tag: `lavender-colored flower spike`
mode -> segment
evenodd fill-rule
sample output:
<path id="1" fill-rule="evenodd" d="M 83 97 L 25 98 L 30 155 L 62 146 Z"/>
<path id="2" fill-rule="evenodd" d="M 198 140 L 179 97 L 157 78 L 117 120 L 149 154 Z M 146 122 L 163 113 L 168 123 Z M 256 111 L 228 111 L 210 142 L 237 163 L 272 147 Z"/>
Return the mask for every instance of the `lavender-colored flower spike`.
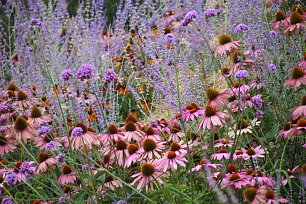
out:
<path id="1" fill-rule="evenodd" d="M 182 25 L 185 26 L 186 26 L 198 16 L 198 13 L 197 12 L 193 10 L 193 11 L 188 12 L 185 16 L 182 22 Z"/>
<path id="2" fill-rule="evenodd" d="M 237 71 L 234 75 L 234 76 L 236 79 L 240 79 L 247 78 L 248 75 L 248 71 L 246 70 L 241 70 Z"/>
<path id="3" fill-rule="evenodd" d="M 12 174 L 7 175 L 5 181 L 9 186 L 14 185 L 17 183 L 18 179 L 17 180 L 17 175 L 14 173 L 10 173 Z"/>
<path id="4" fill-rule="evenodd" d="M 277 71 L 277 68 L 275 64 L 269 64 L 268 67 L 269 70 L 274 73 L 275 72 Z"/>
<path id="5" fill-rule="evenodd" d="M 2 199 L 1 204 L 14 204 L 15 203 L 11 197 L 10 196 L 6 196 L 6 197 Z"/>
<path id="6" fill-rule="evenodd" d="M 236 33 L 250 31 L 251 29 L 246 25 L 242 23 L 242 24 L 237 25 L 234 29 L 235 34 Z"/>
<path id="7" fill-rule="evenodd" d="M 276 31 L 272 30 L 269 32 L 269 36 L 272 38 L 276 38 L 278 36 Z"/>
<path id="8" fill-rule="evenodd" d="M 76 127 L 72 130 L 71 135 L 73 137 L 77 137 L 82 135 L 83 133 L 83 129 L 80 127 Z"/>
<path id="9" fill-rule="evenodd" d="M 73 78 L 73 71 L 71 69 L 68 69 L 64 70 L 61 74 L 61 79 L 64 81 L 68 81 L 72 76 Z"/>
<path id="10" fill-rule="evenodd" d="M 85 79 L 89 79 L 93 77 L 93 73 L 95 70 L 95 69 L 92 65 L 88 64 L 83 64 L 83 66 L 82 64 L 78 70 L 77 69 L 76 77 L 82 81 Z"/>
<path id="11" fill-rule="evenodd" d="M 218 10 L 214 9 L 207 9 L 204 13 L 205 16 L 208 17 L 212 17 L 218 15 Z"/>

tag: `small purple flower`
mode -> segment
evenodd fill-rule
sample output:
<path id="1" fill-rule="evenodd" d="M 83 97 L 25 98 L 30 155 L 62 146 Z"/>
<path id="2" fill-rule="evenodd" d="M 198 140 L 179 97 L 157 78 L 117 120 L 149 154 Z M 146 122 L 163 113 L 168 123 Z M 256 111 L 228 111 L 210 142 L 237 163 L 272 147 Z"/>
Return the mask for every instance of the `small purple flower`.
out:
<path id="1" fill-rule="evenodd" d="M 237 25 L 234 29 L 235 34 L 236 33 L 250 31 L 251 29 L 246 25 L 242 23 L 242 24 Z"/>
<path id="2" fill-rule="evenodd" d="M 237 79 L 241 79 L 249 77 L 248 76 L 248 71 L 246 70 L 241 70 L 237 71 L 234 75 L 234 77 Z"/>
<path id="3" fill-rule="evenodd" d="M 120 201 L 112 202 L 112 204 L 128 204 L 128 201 L 126 200 L 118 200 Z"/>
<path id="4" fill-rule="evenodd" d="M 152 127 L 157 127 L 158 125 L 158 121 L 154 119 L 153 118 L 150 122 Z"/>
<path id="5" fill-rule="evenodd" d="M 95 69 L 92 65 L 88 64 L 83 64 L 83 66 L 82 64 L 78 70 L 77 69 L 76 77 L 82 81 L 85 79 L 89 79 L 93 77 L 93 73 L 95 70 Z"/>
<path id="6" fill-rule="evenodd" d="M 256 108 L 261 108 L 263 105 L 263 100 L 260 95 L 255 95 L 257 96 L 253 96 L 252 99 L 251 99 L 253 103 Z"/>
<path id="7" fill-rule="evenodd" d="M 48 135 L 50 133 L 51 129 L 50 127 L 46 126 L 41 126 L 37 131 L 37 135 L 39 136 L 44 135 Z"/>
<path id="8" fill-rule="evenodd" d="M 198 15 L 197 11 L 193 11 L 195 10 L 188 12 L 185 16 L 182 22 L 182 25 L 185 26 L 186 26 L 198 16 Z"/>
<path id="9" fill-rule="evenodd" d="M 172 33 L 167 33 L 164 38 L 167 44 L 172 44 L 174 42 L 175 38 L 174 34 Z"/>
<path id="10" fill-rule="evenodd" d="M 47 143 L 46 148 L 48 151 L 54 151 L 56 148 L 56 142 L 54 141 L 49 141 L 51 142 Z"/>
<path id="11" fill-rule="evenodd" d="M 14 204 L 15 203 L 13 199 L 9 196 L 6 196 L 6 197 L 2 199 L 1 204 Z"/>
<path id="12" fill-rule="evenodd" d="M 48 124 L 47 121 L 43 120 L 42 119 L 39 123 L 40 126 L 43 126 Z"/>
<path id="13" fill-rule="evenodd" d="M 208 17 L 212 17 L 217 15 L 218 13 L 219 12 L 215 9 L 207 9 L 204 13 L 205 16 Z"/>
<path id="14" fill-rule="evenodd" d="M 271 72 L 275 73 L 277 70 L 277 68 L 275 64 L 269 64 L 268 67 Z"/>
<path id="15" fill-rule="evenodd" d="M 64 163 L 65 154 L 61 153 L 59 153 L 56 157 L 57 163 L 60 164 Z"/>
<path id="16" fill-rule="evenodd" d="M 73 137 L 77 137 L 82 135 L 83 133 L 83 129 L 80 127 L 76 127 L 72 130 L 71 135 Z"/>
<path id="17" fill-rule="evenodd" d="M 255 112 L 257 118 L 262 118 L 264 116 L 264 112 L 261 110 L 256 110 L 256 114 Z"/>
<path id="18" fill-rule="evenodd" d="M 0 113 L 8 113 L 13 111 L 14 109 L 12 105 L 10 104 L 1 104 L 0 107 Z"/>
<path id="19" fill-rule="evenodd" d="M 35 167 L 32 166 L 32 163 L 34 162 L 24 161 L 19 168 L 19 172 L 20 172 L 24 173 L 26 177 L 30 177 L 29 176 L 34 174 L 35 172 Z"/>
<path id="20" fill-rule="evenodd" d="M 73 78 L 73 71 L 71 69 L 68 69 L 64 70 L 61 74 L 61 79 L 64 81 L 68 81 L 72 76 Z"/>
<path id="21" fill-rule="evenodd" d="M 277 32 L 273 30 L 272 29 L 269 33 L 269 36 L 272 38 L 276 38 L 277 36 Z"/>
<path id="22" fill-rule="evenodd" d="M 17 183 L 18 179 L 16 174 L 14 173 L 10 173 L 12 174 L 7 175 L 5 179 L 5 181 L 9 186 L 14 185 Z"/>
<path id="23" fill-rule="evenodd" d="M 117 80 L 118 76 L 114 70 L 115 69 L 107 69 L 104 73 L 104 77 L 103 77 L 106 82 L 109 83 Z"/>
<path id="24" fill-rule="evenodd" d="M 65 196 L 61 196 L 58 200 L 59 203 L 65 203 L 67 199 L 67 197 Z"/>
<path id="25" fill-rule="evenodd" d="M 29 47 L 27 48 L 28 52 L 32 52 L 33 50 L 33 48 L 31 47 Z"/>

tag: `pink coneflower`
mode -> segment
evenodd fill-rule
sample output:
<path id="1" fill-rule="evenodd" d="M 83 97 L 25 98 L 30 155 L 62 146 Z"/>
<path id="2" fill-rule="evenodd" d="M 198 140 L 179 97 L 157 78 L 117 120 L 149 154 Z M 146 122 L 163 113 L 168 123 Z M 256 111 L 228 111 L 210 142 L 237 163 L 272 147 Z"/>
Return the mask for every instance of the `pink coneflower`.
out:
<path id="1" fill-rule="evenodd" d="M 126 122 L 125 128 L 125 132 L 124 132 L 126 140 L 129 142 L 133 141 L 133 140 L 139 143 L 140 143 L 145 135 L 145 133 L 139 130 L 137 130 L 135 123 L 131 122 L 133 121 L 130 121 Z"/>
<path id="2" fill-rule="evenodd" d="M 218 169 L 216 168 L 223 166 L 220 164 L 213 164 L 207 159 L 204 158 L 200 160 L 200 164 L 191 169 L 191 171 L 196 172 L 200 171 L 201 170 L 206 170 L 206 168 L 211 169 Z"/>
<path id="3" fill-rule="evenodd" d="M 39 125 L 40 123 L 44 121 L 46 122 L 50 122 L 51 120 L 51 116 L 49 115 L 43 115 L 39 109 L 38 107 L 34 106 L 32 109 L 30 116 L 28 120 L 28 123 L 31 124 L 35 124 Z"/>
<path id="4" fill-rule="evenodd" d="M 233 130 L 228 133 L 228 134 L 230 137 L 234 137 L 236 132 L 236 135 L 249 134 L 253 133 L 252 132 L 252 126 L 258 126 L 260 123 L 260 121 L 257 121 L 256 117 L 254 120 L 253 118 L 253 122 L 252 120 L 250 125 L 249 122 L 247 120 L 243 119 L 242 119 L 237 122 L 238 123 L 234 125 Z M 236 130 L 237 128 L 237 132 Z"/>
<path id="5" fill-rule="evenodd" d="M 158 160 L 159 165 L 163 166 L 163 171 L 165 172 L 167 171 L 169 167 L 174 171 L 176 171 L 178 167 L 178 165 L 183 166 L 181 167 L 186 167 L 185 163 L 188 162 L 186 158 L 182 156 L 178 153 L 174 151 L 169 151 L 165 153 L 164 157 Z"/>
<path id="6" fill-rule="evenodd" d="M 177 122 L 181 122 L 182 116 L 181 118 L 181 114 L 176 114 L 174 118 L 173 116 L 173 118 L 169 120 L 169 124 L 172 125 Z"/>
<path id="7" fill-rule="evenodd" d="M 61 186 L 62 185 L 70 183 L 75 183 L 77 179 L 78 179 L 76 175 L 76 171 L 72 169 L 69 165 L 64 165 L 62 168 L 62 175 L 58 178 L 58 182 Z"/>
<path id="8" fill-rule="evenodd" d="M 206 95 L 208 99 L 208 100 L 207 104 L 217 108 L 222 108 L 226 103 L 229 96 L 228 91 L 226 90 L 219 91 L 215 89 L 211 88 L 208 88 L 206 91 Z"/>
<path id="9" fill-rule="evenodd" d="M 261 81 L 258 79 L 254 80 L 252 80 L 251 83 L 250 88 L 253 89 L 261 89 L 266 86 L 265 85 L 262 81 Z"/>
<path id="10" fill-rule="evenodd" d="M 16 148 L 16 146 L 14 145 L 16 142 L 16 141 L 8 137 L 0 135 L 0 155 L 2 155 L 6 154 L 10 152 L 13 152 Z"/>
<path id="11" fill-rule="evenodd" d="M 103 144 L 110 144 L 110 142 L 120 140 L 118 139 L 123 139 L 125 136 L 123 132 L 118 132 L 118 127 L 117 129 L 116 125 L 112 124 L 108 126 L 108 133 L 98 135 L 98 140 Z"/>
<path id="12" fill-rule="evenodd" d="M 188 151 L 187 150 L 187 145 L 183 143 L 185 142 L 182 140 L 179 142 L 172 142 L 170 146 L 170 151 L 172 151 L 176 152 L 182 156 L 185 156 L 186 155 Z"/>
<path id="13" fill-rule="evenodd" d="M 183 111 L 182 116 L 185 122 L 192 121 L 199 117 L 199 116 L 204 114 L 204 111 L 202 110 L 200 110 L 199 106 L 195 103 L 193 103 L 195 102 L 188 104 Z"/>
<path id="14" fill-rule="evenodd" d="M 162 156 L 160 155 L 163 150 L 163 143 L 157 141 L 151 138 L 147 138 L 143 140 L 142 147 L 139 151 L 141 160 L 142 159 L 153 159 L 153 157 L 159 158 Z"/>
<path id="15" fill-rule="evenodd" d="M 299 165 L 297 166 L 292 169 L 287 169 L 287 172 L 289 176 L 289 178 L 288 176 L 289 180 L 296 178 L 296 174 L 300 171 L 299 167 L 300 167 Z M 282 179 L 282 184 L 285 186 L 288 182 L 287 177 L 283 176 Z"/>
<path id="16" fill-rule="evenodd" d="M 299 118 L 301 116 L 306 117 L 306 97 L 305 95 L 302 99 L 301 104 L 301 106 L 296 107 L 291 110 L 292 112 L 293 120 L 295 120 Z"/>
<path id="17" fill-rule="evenodd" d="M 240 189 L 244 186 L 246 186 L 250 184 L 249 181 L 244 178 L 242 174 L 237 173 L 233 173 L 231 174 L 227 174 L 222 180 L 221 184 L 221 188 L 224 188 L 228 186 L 232 186 L 232 187 Z"/>
<path id="18" fill-rule="evenodd" d="M 288 26 L 290 22 L 288 20 L 286 14 L 281 11 L 278 11 L 275 16 L 275 21 L 277 21 L 272 24 L 272 29 L 274 30 L 283 29 L 283 28 Z"/>
<path id="19" fill-rule="evenodd" d="M 284 203 L 288 203 L 288 200 L 285 199 L 280 197 L 281 198 L 275 198 L 275 194 L 272 190 L 268 189 L 270 190 L 267 190 L 265 194 L 266 200 L 265 202 L 268 204 L 275 204 Z"/>
<path id="20" fill-rule="evenodd" d="M 229 90 L 229 94 L 237 96 L 244 96 L 245 94 L 250 88 L 249 86 L 238 81 L 237 81 L 233 83 L 233 87 Z"/>
<path id="21" fill-rule="evenodd" d="M 147 127 L 149 128 L 146 128 L 144 132 L 147 134 L 143 137 L 143 139 L 147 138 L 151 138 L 157 141 L 162 141 L 163 139 L 160 135 L 156 134 L 153 128 L 151 127 Z"/>
<path id="22" fill-rule="evenodd" d="M 286 29 L 284 31 L 285 34 L 291 34 L 289 33 L 296 34 L 300 32 L 300 31 L 305 29 L 306 28 L 305 17 L 298 12 L 299 11 L 295 11 L 291 13 L 290 18 L 290 23 Z"/>
<path id="23" fill-rule="evenodd" d="M 272 187 L 275 186 L 276 182 L 271 178 L 264 176 L 264 173 L 260 170 L 256 171 L 253 175 L 253 180 L 257 183 L 261 185 L 267 185 Z"/>
<path id="24" fill-rule="evenodd" d="M 285 82 L 285 83 L 288 88 L 292 86 L 294 89 L 296 91 L 298 87 L 302 84 L 302 85 L 306 85 L 306 70 L 303 70 L 302 68 L 295 66 L 297 67 L 292 68 L 292 74 L 290 79 Z"/>
<path id="25" fill-rule="evenodd" d="M 246 59 L 243 53 L 239 51 L 234 51 L 231 55 L 232 60 L 233 64 L 233 65 L 229 67 L 231 75 L 232 75 L 238 71 L 240 67 L 252 67 L 254 64 L 254 60 L 252 60 Z"/>
<path id="26" fill-rule="evenodd" d="M 117 180 L 115 180 L 112 176 L 108 175 L 106 175 L 104 182 L 104 186 L 106 189 L 110 189 L 114 191 L 116 188 L 123 187 L 123 185 L 121 181 Z"/>
<path id="27" fill-rule="evenodd" d="M 124 164 L 124 162 L 128 155 L 128 148 L 127 150 L 128 145 L 126 141 L 124 139 L 120 139 L 115 142 L 114 153 L 111 146 L 107 146 L 105 149 L 104 154 L 111 154 L 111 157 L 115 160 L 117 160 L 119 166 L 123 166 Z"/>
<path id="28" fill-rule="evenodd" d="M 239 159 L 243 159 L 244 161 L 245 155 L 246 157 L 245 153 L 244 153 L 240 150 L 236 150 L 234 154 L 233 155 L 233 160 L 235 161 Z"/>
<path id="29" fill-rule="evenodd" d="M 282 129 L 279 133 L 279 136 L 285 139 L 286 139 L 290 136 L 291 136 L 295 135 L 293 133 L 296 131 L 292 128 L 292 124 L 289 122 L 288 122 L 284 124 Z"/>
<path id="30" fill-rule="evenodd" d="M 199 128 L 200 126 L 203 130 L 210 129 L 216 126 L 220 127 L 224 121 L 225 115 L 226 114 L 217 111 L 213 106 L 209 105 L 207 105 L 204 112 L 204 115 L 199 124 Z"/>
<path id="31" fill-rule="evenodd" d="M 169 133 L 170 131 L 169 124 L 163 117 L 161 120 L 157 120 L 157 124 L 158 123 L 155 130 L 157 130 L 157 132 L 162 133 L 167 132 L 165 133 Z"/>
<path id="32" fill-rule="evenodd" d="M 175 124 L 171 127 L 170 133 L 168 137 L 168 141 L 176 142 L 180 142 L 181 140 L 184 136 L 184 132 L 183 130 L 179 125 Z"/>
<path id="33" fill-rule="evenodd" d="M 296 125 L 296 129 L 298 130 L 297 134 L 302 134 L 304 130 L 305 132 L 306 128 L 306 119 L 302 118 L 301 118 L 297 121 Z"/>
<path id="34" fill-rule="evenodd" d="M 17 102 L 20 109 L 26 108 L 30 107 L 31 104 L 29 100 L 28 99 L 28 95 L 24 92 L 21 90 L 19 90 L 17 94 Z"/>
<path id="35" fill-rule="evenodd" d="M 227 55 L 235 50 L 239 50 L 241 46 L 241 42 L 239 41 L 233 41 L 231 36 L 227 34 L 222 34 L 221 36 L 220 34 L 218 41 L 219 39 L 219 46 L 216 48 L 215 52 L 215 56 L 219 56 L 218 55 L 222 57 L 222 56 Z"/>
<path id="36" fill-rule="evenodd" d="M 211 155 L 210 158 L 216 160 L 222 160 L 223 158 L 225 159 L 229 159 L 230 157 L 230 153 L 228 152 L 227 151 L 225 148 L 221 148 L 217 153 Z"/>
<path id="37" fill-rule="evenodd" d="M 71 142 L 71 146 L 73 150 L 76 150 L 84 148 L 92 149 L 92 146 L 95 145 L 99 145 L 99 142 L 96 134 L 93 130 L 82 123 L 78 123 L 74 128 L 70 130 L 69 134 L 72 136 L 70 138 Z"/>
<path id="38" fill-rule="evenodd" d="M 140 173 L 137 173 L 131 176 L 134 178 L 132 185 L 136 183 L 136 182 L 140 182 L 139 183 L 137 187 L 137 190 L 141 190 L 144 186 L 146 191 L 148 191 L 149 188 L 154 189 L 153 182 L 151 181 L 155 180 L 161 184 L 163 184 L 163 182 L 161 178 L 160 178 L 162 174 L 162 170 L 158 167 L 157 161 L 153 161 L 151 162 L 147 162 L 142 164 L 140 171 Z"/>
<path id="39" fill-rule="evenodd" d="M 218 139 L 220 140 L 216 140 L 215 143 L 214 147 L 216 148 L 223 147 L 231 147 L 234 143 L 234 141 L 233 140 L 225 139 Z"/>
<path id="40" fill-rule="evenodd" d="M 41 152 L 38 157 L 38 164 L 36 168 L 36 173 L 39 174 L 41 172 L 45 172 L 49 169 L 47 168 L 50 167 L 54 165 L 55 163 L 56 165 L 56 158 L 54 157 L 50 157 L 50 155 L 46 152 Z"/>
<path id="41" fill-rule="evenodd" d="M 304 52 L 304 59 L 297 64 L 297 66 L 302 68 L 305 69 L 306 69 L 306 52 Z"/>
<path id="42" fill-rule="evenodd" d="M 137 144 L 131 144 L 127 147 L 128 153 L 128 155 L 125 162 L 124 166 L 127 167 L 131 166 L 131 164 L 135 163 L 139 160 L 140 154 L 139 148 Z"/>
<path id="43" fill-rule="evenodd" d="M 241 149 L 245 156 L 245 158 L 243 159 L 247 160 L 251 158 L 264 158 L 265 156 L 264 157 L 265 151 L 260 147 L 262 146 L 259 146 L 254 149 L 252 148 L 248 148 L 247 150 L 243 148 Z"/>
<path id="44" fill-rule="evenodd" d="M 35 130 L 28 124 L 26 119 L 22 117 L 18 116 L 16 120 L 15 119 L 14 126 L 9 130 L 9 134 L 6 136 L 9 138 L 15 138 L 19 141 L 23 141 L 26 144 L 28 140 L 32 140 L 35 138 L 36 134 Z"/>

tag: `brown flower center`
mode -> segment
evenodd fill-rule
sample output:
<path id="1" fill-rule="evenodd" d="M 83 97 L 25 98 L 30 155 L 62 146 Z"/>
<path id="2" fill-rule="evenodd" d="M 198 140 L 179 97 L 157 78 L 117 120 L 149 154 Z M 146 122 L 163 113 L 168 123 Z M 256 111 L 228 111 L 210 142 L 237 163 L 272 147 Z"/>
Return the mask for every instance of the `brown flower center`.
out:
<path id="1" fill-rule="evenodd" d="M 206 117 L 210 117 L 215 115 L 217 111 L 213 106 L 209 105 L 207 105 L 205 109 L 205 115 Z"/>
<path id="2" fill-rule="evenodd" d="M 266 193 L 265 194 L 266 198 L 269 199 L 274 199 L 274 195 L 275 195 L 273 191 L 269 189 L 269 191 L 268 189 Z"/>
<path id="3" fill-rule="evenodd" d="M 192 109 L 200 110 L 199 109 L 199 108 L 198 104 L 197 104 L 193 102 L 190 104 L 193 108 Z"/>
<path id="4" fill-rule="evenodd" d="M 135 153 L 139 148 L 137 144 L 130 144 L 128 147 L 128 153 L 131 155 Z"/>
<path id="5" fill-rule="evenodd" d="M 138 122 L 137 118 L 135 117 L 131 114 L 130 113 L 126 119 L 126 122 L 130 121 L 134 123 Z"/>
<path id="6" fill-rule="evenodd" d="M 247 169 L 246 173 L 248 174 L 246 175 L 254 175 L 255 171 L 256 170 L 251 169 Z"/>
<path id="7" fill-rule="evenodd" d="M 7 90 L 13 91 L 16 91 L 18 89 L 14 83 L 12 82 L 8 85 Z"/>
<path id="8" fill-rule="evenodd" d="M 290 24 L 293 25 L 298 23 L 302 23 L 304 20 L 303 16 L 299 13 L 299 12 L 295 11 L 291 13 L 290 18 Z"/>
<path id="9" fill-rule="evenodd" d="M 6 160 L 0 160 L 0 164 L 2 167 L 8 165 L 10 163 Z"/>
<path id="10" fill-rule="evenodd" d="M 293 69 L 292 67 L 292 78 L 294 79 L 298 79 L 304 76 L 304 74 L 305 74 L 303 69 L 298 67 L 294 67 Z"/>
<path id="11" fill-rule="evenodd" d="M 298 13 L 302 15 L 304 11 L 303 10 L 302 6 L 298 5 L 293 5 L 292 10 L 291 8 L 291 12 L 297 11 Z"/>
<path id="12" fill-rule="evenodd" d="M 237 81 L 233 83 L 233 87 L 236 88 L 238 88 L 242 86 L 242 83 L 238 81 Z"/>
<path id="13" fill-rule="evenodd" d="M 38 107 L 34 106 L 32 109 L 31 114 L 31 118 L 38 118 L 42 116 L 41 112 Z"/>
<path id="14" fill-rule="evenodd" d="M 223 67 L 221 70 L 222 74 L 224 75 L 228 75 L 230 71 L 231 70 L 227 67 Z"/>
<path id="15" fill-rule="evenodd" d="M 15 172 L 19 172 L 20 169 L 19 169 L 23 162 L 19 161 L 17 161 L 16 163 L 15 161 L 14 168 Z"/>
<path id="16" fill-rule="evenodd" d="M 0 146 L 5 146 L 7 144 L 7 140 L 5 136 L 0 136 Z"/>
<path id="17" fill-rule="evenodd" d="M 16 120 L 15 119 L 14 127 L 16 130 L 21 131 L 25 130 L 27 127 L 27 121 L 22 117 L 18 116 Z"/>
<path id="18" fill-rule="evenodd" d="M 170 150 L 172 151 L 176 151 L 180 150 L 181 147 L 179 143 L 175 142 L 173 142 L 170 146 Z"/>
<path id="19" fill-rule="evenodd" d="M 41 152 L 38 157 L 38 162 L 41 163 L 45 161 L 50 158 L 49 154 L 46 152 Z"/>
<path id="20" fill-rule="evenodd" d="M 204 158 L 203 157 L 200 161 L 200 165 L 210 164 L 210 161 L 208 159 Z"/>
<path id="21" fill-rule="evenodd" d="M 302 118 L 298 120 L 297 123 L 298 127 L 306 127 L 306 120 L 303 118 Z"/>
<path id="22" fill-rule="evenodd" d="M 110 134 L 114 134 L 118 133 L 118 129 L 117 129 L 116 125 L 112 124 L 108 126 L 108 131 Z"/>
<path id="23" fill-rule="evenodd" d="M 222 34 L 221 36 L 220 34 L 218 41 L 219 41 L 219 45 L 224 45 L 228 43 L 232 42 L 232 39 L 230 35 L 226 34 Z"/>
<path id="24" fill-rule="evenodd" d="M 279 21 L 285 20 L 286 18 L 285 12 L 284 14 L 282 11 L 278 11 L 275 16 L 275 20 L 278 22 Z"/>
<path id="25" fill-rule="evenodd" d="M 249 122 L 248 124 L 247 120 L 243 119 L 239 121 L 238 120 L 237 127 L 239 130 L 247 128 L 249 126 Z"/>
<path id="26" fill-rule="evenodd" d="M 301 104 L 302 106 L 306 106 L 306 94 L 302 99 L 302 103 Z"/>
<path id="27" fill-rule="evenodd" d="M 146 138 L 143 143 L 143 147 L 146 152 L 149 152 L 154 150 L 157 146 L 156 142 L 152 139 L 150 138 Z"/>
<path id="28" fill-rule="evenodd" d="M 283 125 L 283 130 L 285 131 L 289 130 L 292 126 L 290 122 L 288 122 Z"/>
<path id="29" fill-rule="evenodd" d="M 116 149 L 119 150 L 125 150 L 127 147 L 127 143 L 125 141 L 118 139 L 120 140 L 116 141 Z"/>
<path id="30" fill-rule="evenodd" d="M 168 159 L 172 159 L 176 158 L 176 153 L 173 151 L 169 151 L 167 155 Z"/>
<path id="31" fill-rule="evenodd" d="M 134 122 L 130 121 L 126 122 L 126 131 L 131 132 L 136 131 L 136 126 Z"/>
<path id="32" fill-rule="evenodd" d="M 68 165 L 64 165 L 62 169 L 62 174 L 70 174 L 72 172 L 72 168 Z"/>
<path id="33" fill-rule="evenodd" d="M 227 152 L 226 148 L 222 148 L 217 152 L 220 153 L 227 153 Z"/>
<path id="34" fill-rule="evenodd" d="M 231 181 L 236 181 L 240 179 L 240 178 L 239 174 L 235 173 L 231 175 L 229 179 Z"/>
<path id="35" fill-rule="evenodd" d="M 236 165 L 234 164 L 229 164 L 227 168 L 227 173 L 236 173 L 237 171 Z"/>
<path id="36" fill-rule="evenodd" d="M 145 133 L 148 135 L 154 135 L 154 131 L 152 127 L 149 127 L 145 129 Z"/>
<path id="37" fill-rule="evenodd" d="M 181 131 L 183 129 L 178 125 L 174 124 L 172 128 L 171 129 L 171 133 L 177 133 Z"/>
<path id="38" fill-rule="evenodd" d="M 257 175 L 259 177 L 263 177 L 263 172 L 260 170 L 259 170 L 253 175 L 256 176 Z"/>
<path id="39" fill-rule="evenodd" d="M 243 194 L 246 200 L 250 203 L 254 200 L 256 195 L 257 189 L 254 187 L 248 187 L 250 188 L 246 188 L 243 192 Z"/>
<path id="40" fill-rule="evenodd" d="M 26 93 L 20 90 L 19 89 L 17 96 L 17 100 L 20 101 L 28 99 L 28 97 Z"/>
<path id="41" fill-rule="evenodd" d="M 303 176 L 306 176 L 306 164 L 303 164 L 301 170 Z"/>
<path id="42" fill-rule="evenodd" d="M 67 185 L 66 185 L 63 190 L 64 193 L 69 193 L 71 191 L 71 187 Z"/>
<path id="43" fill-rule="evenodd" d="M 253 148 L 248 148 L 246 153 L 250 156 L 252 156 L 256 154 L 256 153 Z"/>
<path id="44" fill-rule="evenodd" d="M 208 88 L 206 91 L 206 95 L 209 100 L 214 100 L 219 95 L 219 91 L 217 91 L 217 90 L 212 88 Z"/>
<path id="45" fill-rule="evenodd" d="M 105 179 L 104 183 L 106 183 L 110 182 L 114 180 L 112 176 L 108 175 L 105 177 Z"/>
<path id="46" fill-rule="evenodd" d="M 152 164 L 148 163 L 144 163 L 141 167 L 141 172 L 144 176 L 148 177 L 153 175 L 155 171 L 155 168 Z"/>

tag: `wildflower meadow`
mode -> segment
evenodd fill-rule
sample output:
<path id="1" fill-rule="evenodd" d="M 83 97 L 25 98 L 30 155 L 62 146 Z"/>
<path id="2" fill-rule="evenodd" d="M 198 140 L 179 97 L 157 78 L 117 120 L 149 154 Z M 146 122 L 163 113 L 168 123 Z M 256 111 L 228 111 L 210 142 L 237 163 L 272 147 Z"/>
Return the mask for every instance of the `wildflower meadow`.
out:
<path id="1" fill-rule="evenodd" d="M 0 8 L 0 204 L 55 204 L 59 203 L 76 204 L 211 204 L 215 203 L 236 204 L 272 204 L 283 203 L 306 204 L 306 0 L 117 0 L 107 4 L 102 0 L 80 0 L 76 1 L 56 0 L 1 0 Z M 111 6 L 116 9 L 113 15 L 108 15 Z M 71 4 L 76 11 L 71 13 Z"/>

